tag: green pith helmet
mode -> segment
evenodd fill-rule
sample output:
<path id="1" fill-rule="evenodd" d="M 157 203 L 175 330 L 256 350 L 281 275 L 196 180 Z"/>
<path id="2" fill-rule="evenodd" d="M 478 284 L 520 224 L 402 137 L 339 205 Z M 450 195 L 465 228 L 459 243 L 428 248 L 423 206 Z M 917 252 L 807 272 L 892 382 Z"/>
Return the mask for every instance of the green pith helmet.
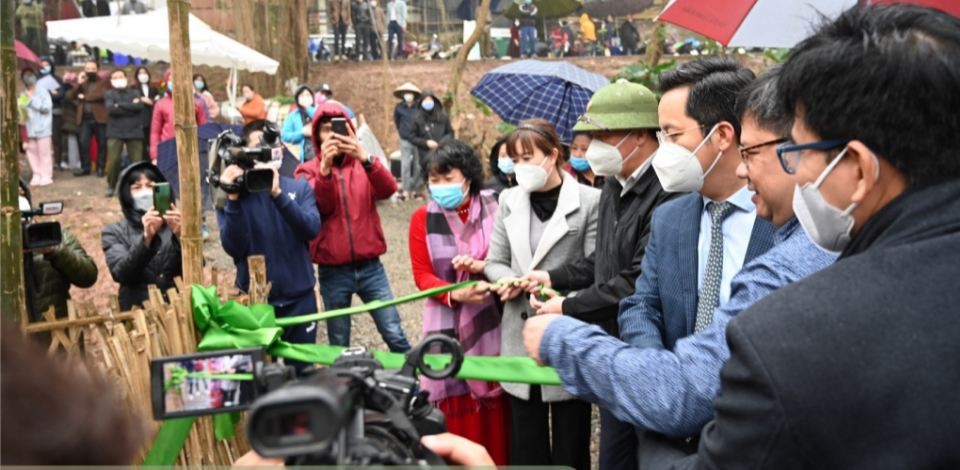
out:
<path id="1" fill-rule="evenodd" d="M 645 86 L 621 79 L 616 82 L 605 86 L 596 91 L 587 105 L 586 112 L 578 120 L 572 131 L 576 132 L 586 132 L 639 129 L 654 129 L 659 128 L 657 109 L 658 105 L 656 95 Z"/>

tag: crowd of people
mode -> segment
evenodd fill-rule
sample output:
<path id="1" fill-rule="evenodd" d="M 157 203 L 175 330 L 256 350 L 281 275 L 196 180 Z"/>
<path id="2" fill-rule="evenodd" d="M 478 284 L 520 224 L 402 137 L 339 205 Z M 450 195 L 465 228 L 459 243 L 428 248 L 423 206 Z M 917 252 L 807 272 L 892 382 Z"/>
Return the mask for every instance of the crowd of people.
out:
<path id="1" fill-rule="evenodd" d="M 424 438 L 424 444 L 458 465 L 555 465 L 590 469 L 591 403 L 600 406 L 599 468 L 943 468 L 960 460 L 949 436 L 956 430 L 958 369 L 936 366 L 957 356 L 956 277 L 960 254 L 960 163 L 955 135 L 959 127 L 960 19 L 926 7 L 881 5 L 850 8 L 797 45 L 788 60 L 757 75 L 732 58 L 716 57 L 689 61 L 661 75 L 658 94 L 641 85 L 620 80 L 597 90 L 565 143 L 547 119 L 527 119 L 493 145 L 486 160 L 457 138 L 437 96 L 408 82 L 397 88 L 394 117 L 402 156 L 400 185 L 380 158 L 366 150 L 348 108 L 333 99 L 329 86 L 298 88 L 295 105 L 283 124 L 282 140 L 301 153 L 293 176 L 280 175 L 278 162 L 257 164 L 274 173 L 270 192 L 231 192 L 217 212 L 222 247 L 236 261 L 238 289 L 249 288 L 248 255 L 265 255 L 270 302 L 279 318 L 318 311 L 313 288 L 318 282 L 324 310 L 349 306 L 354 293 L 365 302 L 394 298 L 381 258 L 388 251 L 376 203 L 395 195 L 425 202 L 409 220 L 408 245 L 411 276 L 421 291 L 471 280 L 478 282 L 425 300 L 422 334 L 442 333 L 457 339 L 468 356 L 528 356 L 556 370 L 562 386 L 422 378 L 421 386 L 445 415 L 449 434 Z M 124 311 L 145 300 L 149 283 L 166 289 L 180 273 L 180 214 L 174 203 L 162 213 L 153 205 L 153 187 L 166 181 L 154 164 L 143 158 L 114 177 L 124 219 L 103 230 L 103 247 Z M 132 155 L 145 135 L 143 109 L 149 99 L 155 126 L 162 101 L 148 97 L 116 70 L 107 86 L 92 63 L 67 97 L 74 102 L 81 143 L 105 133 L 109 163 L 123 145 Z M 370 312 L 390 351 L 411 349 L 395 306 Z M 25 79 L 27 118 L 50 115 L 52 106 L 35 79 Z M 88 283 L 87 255 L 44 253 L 45 262 L 74 266 L 75 276 L 60 282 Z M 27 146 L 33 163 L 50 138 L 50 125 L 29 124 Z M 350 345 L 350 318 L 327 320 L 328 343 Z M 316 324 L 285 329 L 287 342 L 316 343 Z M 197 119 L 212 111 L 205 101 L 202 75 L 195 78 Z M 229 165 L 220 177 L 228 185 L 244 172 Z M 262 131 L 248 125 L 243 139 L 258 142 Z M 245 86 L 246 101 L 257 109 L 255 90 Z M 46 172 L 32 183 L 46 184 Z"/>

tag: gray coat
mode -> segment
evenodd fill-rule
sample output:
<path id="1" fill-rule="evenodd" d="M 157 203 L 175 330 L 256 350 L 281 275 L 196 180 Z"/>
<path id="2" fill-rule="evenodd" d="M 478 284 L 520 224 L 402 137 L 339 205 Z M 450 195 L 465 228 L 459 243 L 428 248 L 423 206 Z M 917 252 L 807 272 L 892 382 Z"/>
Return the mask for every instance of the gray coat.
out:
<path id="1" fill-rule="evenodd" d="M 593 252 L 596 240 L 600 191 L 580 184 L 566 172 L 562 172 L 563 180 L 556 209 L 550 220 L 546 224 L 539 244 L 534 251 L 530 245 L 530 219 L 533 215 L 528 194 L 518 187 L 507 189 L 501 194 L 499 207 L 484 274 L 491 281 L 514 277 L 521 277 L 532 270 L 551 270 L 589 255 Z M 521 295 L 505 303 L 501 331 L 501 354 L 505 356 L 526 356 L 522 338 L 522 331 L 525 319 L 532 314 L 526 295 Z M 557 386 L 543 386 L 542 399 L 547 402 L 567 400 L 573 397 Z M 503 382 L 502 387 L 508 393 L 520 399 L 528 400 L 530 395 L 530 385 Z"/>

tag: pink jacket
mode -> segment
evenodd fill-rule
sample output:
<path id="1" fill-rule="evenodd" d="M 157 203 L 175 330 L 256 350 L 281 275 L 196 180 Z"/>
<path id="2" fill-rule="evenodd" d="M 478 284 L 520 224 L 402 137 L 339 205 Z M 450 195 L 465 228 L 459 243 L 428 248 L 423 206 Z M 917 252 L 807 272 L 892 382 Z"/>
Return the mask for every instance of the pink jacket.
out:
<path id="1" fill-rule="evenodd" d="M 159 143 L 175 137 L 175 130 L 174 126 L 175 120 L 172 94 L 169 94 L 156 103 L 153 110 L 151 126 L 150 151 L 149 154 L 152 161 L 156 164 L 157 156 L 157 148 Z M 207 121 L 206 115 L 200 104 L 195 101 L 195 114 L 198 127 L 204 125 Z"/>

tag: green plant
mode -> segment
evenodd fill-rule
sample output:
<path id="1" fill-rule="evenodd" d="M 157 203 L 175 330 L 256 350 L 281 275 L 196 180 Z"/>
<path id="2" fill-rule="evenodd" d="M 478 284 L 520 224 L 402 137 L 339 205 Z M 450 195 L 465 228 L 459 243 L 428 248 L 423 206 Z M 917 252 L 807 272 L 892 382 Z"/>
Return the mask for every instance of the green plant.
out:
<path id="1" fill-rule="evenodd" d="M 473 96 L 471 96 L 472 101 L 475 107 L 477 108 L 479 112 L 485 116 L 491 116 L 493 113 L 491 109 L 484 103 L 477 98 Z"/>
<path id="2" fill-rule="evenodd" d="M 620 79 L 625 79 L 631 82 L 640 84 L 655 92 L 659 96 L 659 83 L 660 77 L 664 72 L 673 68 L 677 65 L 675 60 L 671 60 L 666 62 L 660 63 L 655 66 L 650 67 L 644 63 L 640 62 L 623 67 L 620 71 L 611 81 L 615 82 Z"/>
<path id="3" fill-rule="evenodd" d="M 776 63 L 781 63 L 785 61 L 789 56 L 791 49 L 787 48 L 774 48 L 770 49 L 766 49 L 764 52 L 764 56 Z"/>
<path id="4" fill-rule="evenodd" d="M 516 126 L 510 123 L 502 121 L 495 125 L 495 129 L 502 135 L 507 135 L 513 132 L 516 128 Z"/>

